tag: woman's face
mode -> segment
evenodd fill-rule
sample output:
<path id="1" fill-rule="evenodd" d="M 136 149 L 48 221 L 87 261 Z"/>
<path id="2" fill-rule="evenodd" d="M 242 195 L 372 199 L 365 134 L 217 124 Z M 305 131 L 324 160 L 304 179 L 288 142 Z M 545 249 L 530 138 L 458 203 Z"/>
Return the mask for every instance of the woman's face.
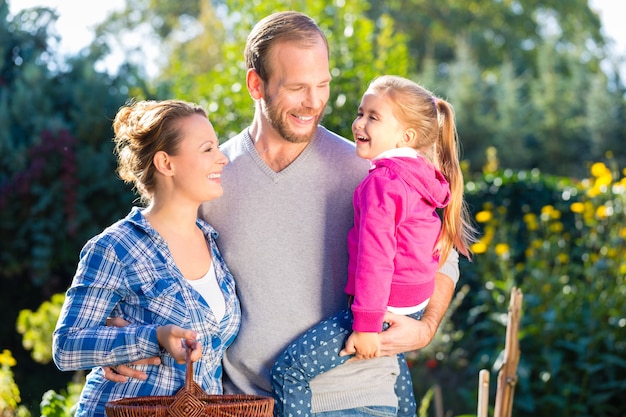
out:
<path id="1" fill-rule="evenodd" d="M 221 182 L 221 174 L 223 168 L 229 161 L 218 148 L 219 142 L 212 125 L 208 119 L 200 115 L 193 115 L 180 121 L 182 132 L 182 138 L 176 155 L 170 155 L 174 168 L 173 183 L 176 193 L 198 204 L 220 197 L 223 193 Z"/>

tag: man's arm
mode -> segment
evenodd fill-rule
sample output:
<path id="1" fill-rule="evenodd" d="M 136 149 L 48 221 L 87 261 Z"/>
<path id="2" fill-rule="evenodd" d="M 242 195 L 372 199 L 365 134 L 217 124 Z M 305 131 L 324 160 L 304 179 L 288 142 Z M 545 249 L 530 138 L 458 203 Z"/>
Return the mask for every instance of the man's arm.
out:
<path id="1" fill-rule="evenodd" d="M 391 326 L 385 331 L 380 333 L 382 346 L 381 355 L 394 355 L 400 353 L 424 348 L 432 341 L 447 310 L 453 297 L 456 284 L 459 278 L 458 253 L 453 250 L 435 276 L 435 289 L 420 321 L 408 317 L 387 312 L 384 319 Z"/>
<path id="2" fill-rule="evenodd" d="M 435 279 L 435 291 L 432 295 L 421 320 L 415 320 L 406 316 L 393 314 L 388 312 L 385 316 L 385 321 L 389 323 L 390 327 L 384 332 L 380 333 L 382 346 L 381 354 L 386 355 L 394 355 L 402 352 L 406 352 L 423 348 L 429 344 L 434 337 L 451 301 L 454 291 L 455 286 L 453 281 L 447 276 L 437 272 Z"/>

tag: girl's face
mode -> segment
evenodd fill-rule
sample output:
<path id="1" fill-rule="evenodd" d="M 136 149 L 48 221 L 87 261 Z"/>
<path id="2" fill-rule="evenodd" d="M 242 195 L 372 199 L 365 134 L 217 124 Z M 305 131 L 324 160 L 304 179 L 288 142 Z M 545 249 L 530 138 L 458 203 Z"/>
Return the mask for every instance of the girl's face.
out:
<path id="1" fill-rule="evenodd" d="M 220 197 L 223 193 L 220 179 L 223 168 L 229 161 L 218 148 L 219 142 L 212 125 L 209 120 L 200 115 L 193 115 L 181 121 L 182 137 L 177 155 L 170 156 L 175 166 L 174 185 L 176 191 L 182 198 L 186 198 L 195 203 L 200 203 Z"/>
<path id="2" fill-rule="evenodd" d="M 400 146 L 402 141 L 405 130 L 398 119 L 393 114 L 393 104 L 387 95 L 382 95 L 368 91 L 363 95 L 358 111 L 357 116 L 352 125 L 352 130 L 356 147 L 356 151 L 358 156 L 365 159 L 373 159 L 383 152 Z"/>

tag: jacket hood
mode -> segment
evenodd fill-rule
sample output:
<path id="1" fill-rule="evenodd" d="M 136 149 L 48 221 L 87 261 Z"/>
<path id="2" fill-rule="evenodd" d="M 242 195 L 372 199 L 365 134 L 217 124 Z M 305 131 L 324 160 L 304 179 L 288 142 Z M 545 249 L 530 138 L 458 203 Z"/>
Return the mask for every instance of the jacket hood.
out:
<path id="1" fill-rule="evenodd" d="M 448 205 L 450 194 L 450 189 L 449 184 L 444 175 L 431 164 L 419 155 L 417 158 L 409 157 L 399 157 L 383 158 L 373 161 L 374 169 L 381 167 L 386 167 L 398 175 L 411 186 L 415 188 L 429 203 L 438 208 L 442 208 Z"/>

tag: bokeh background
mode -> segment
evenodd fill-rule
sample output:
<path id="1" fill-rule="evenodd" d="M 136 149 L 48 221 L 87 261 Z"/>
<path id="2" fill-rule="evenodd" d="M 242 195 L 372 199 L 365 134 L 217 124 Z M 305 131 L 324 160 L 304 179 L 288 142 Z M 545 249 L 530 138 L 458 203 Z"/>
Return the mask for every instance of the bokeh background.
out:
<path id="1" fill-rule="evenodd" d="M 195 0 L 115 0 L 102 10 L 97 3 L 64 1 L 58 10 L 73 10 L 64 15 L 33 2 L 0 0 L 0 257 L 0 304 L 4 325 L 0 329 L 0 409 L 3 416 L 70 416 L 85 373 L 61 373 L 50 361 L 50 338 L 65 291 L 71 280 L 82 244 L 109 224 L 125 215 L 137 197 L 115 176 L 111 123 L 117 109 L 129 99 L 181 97 L 206 107 L 222 142 L 241 130 L 251 119 L 253 107 L 244 85 L 243 46 L 250 28 L 262 17 L 277 10 L 297 9 L 315 18 L 329 38 L 333 84 L 324 125 L 347 137 L 364 87 L 378 74 L 389 73 L 410 77 L 454 104 L 462 146 L 467 199 L 481 234 L 473 262 L 461 261 L 462 277 L 452 305 L 435 341 L 426 349 L 410 356 L 421 416 L 476 415 L 478 371 L 488 368 L 494 382 L 501 363 L 509 296 L 513 286 L 522 289 L 524 299 L 519 338 L 521 354 L 512 415 L 620 417 L 626 415 L 626 309 L 623 302 L 626 291 L 626 179 L 626 115 L 623 34 L 607 31 L 604 22 L 619 17 L 614 9 L 597 9 L 597 4 L 624 4 L 620 1 L 502 0 L 275 1 Z M 69 27 L 86 27 L 88 32 L 68 32 Z M 495 386 L 490 387 L 492 407 Z"/>

